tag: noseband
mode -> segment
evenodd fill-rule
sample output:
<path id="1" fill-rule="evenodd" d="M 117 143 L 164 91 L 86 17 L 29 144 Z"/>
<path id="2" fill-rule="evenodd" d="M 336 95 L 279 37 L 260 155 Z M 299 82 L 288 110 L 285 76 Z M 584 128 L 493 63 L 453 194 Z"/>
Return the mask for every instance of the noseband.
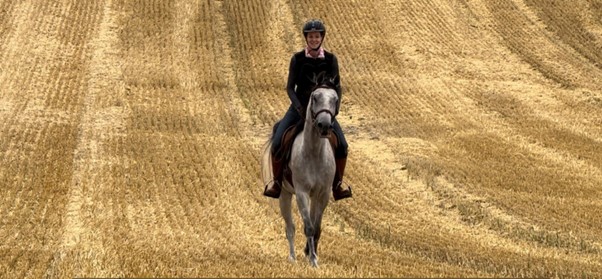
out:
<path id="1" fill-rule="evenodd" d="M 315 123 L 318 115 L 321 113 L 328 113 L 331 117 L 331 123 L 334 123 L 335 116 L 334 115 L 329 109 L 323 109 L 317 112 L 312 111 L 310 108 L 311 114 L 312 123 Z"/>

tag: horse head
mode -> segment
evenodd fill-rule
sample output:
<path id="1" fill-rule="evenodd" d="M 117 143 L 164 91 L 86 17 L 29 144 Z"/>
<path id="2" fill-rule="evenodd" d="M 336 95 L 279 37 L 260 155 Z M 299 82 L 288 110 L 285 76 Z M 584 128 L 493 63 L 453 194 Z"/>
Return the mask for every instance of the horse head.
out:
<path id="1" fill-rule="evenodd" d="M 334 78 L 328 77 L 323 73 L 321 73 L 313 78 L 315 85 L 312 91 L 307 109 L 306 118 L 314 127 L 313 128 L 319 133 L 321 137 L 327 137 L 334 123 L 336 110 L 338 99 Z"/>

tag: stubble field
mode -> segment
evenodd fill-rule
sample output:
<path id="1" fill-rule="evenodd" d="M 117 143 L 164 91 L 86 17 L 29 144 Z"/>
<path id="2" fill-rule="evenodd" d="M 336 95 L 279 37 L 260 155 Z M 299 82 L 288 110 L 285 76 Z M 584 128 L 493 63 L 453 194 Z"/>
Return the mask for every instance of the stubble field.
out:
<path id="1" fill-rule="evenodd" d="M 143 277 L 557 277 L 602 278 L 602 3 L 598 0 L 564 1 L 506 0 L 333 1 L 235 0 L 163 1 L 159 0 L 39 1 L 0 0 L 0 278 Z M 305 19 L 322 18 L 328 27 L 325 47 L 338 56 L 344 93 L 339 120 L 350 144 L 346 181 L 353 186 L 354 198 L 331 203 L 326 211 L 319 254 L 320 268 L 312 270 L 302 256 L 302 225 L 297 217 L 297 263 L 288 263 L 286 239 L 277 201 L 261 196 L 260 152 L 272 126 L 290 105 L 284 89 L 291 54 L 304 46 L 300 30 Z"/>

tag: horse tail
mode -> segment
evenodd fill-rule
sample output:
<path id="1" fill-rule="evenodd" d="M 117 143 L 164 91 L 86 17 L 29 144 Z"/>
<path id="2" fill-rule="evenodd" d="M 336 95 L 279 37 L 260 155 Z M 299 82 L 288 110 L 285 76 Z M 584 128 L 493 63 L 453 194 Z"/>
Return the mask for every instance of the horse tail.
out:
<path id="1" fill-rule="evenodd" d="M 263 147 L 262 153 L 261 156 L 261 173 L 263 184 L 264 185 L 268 184 L 269 182 L 273 180 L 271 156 L 271 138 L 266 141 L 266 142 Z"/>
<path id="2" fill-rule="evenodd" d="M 273 180 L 272 162 L 271 153 L 272 142 L 274 139 L 274 135 L 277 128 L 280 122 L 278 120 L 273 127 L 272 132 L 263 146 L 261 157 L 261 174 L 264 186 L 269 183 Z"/>

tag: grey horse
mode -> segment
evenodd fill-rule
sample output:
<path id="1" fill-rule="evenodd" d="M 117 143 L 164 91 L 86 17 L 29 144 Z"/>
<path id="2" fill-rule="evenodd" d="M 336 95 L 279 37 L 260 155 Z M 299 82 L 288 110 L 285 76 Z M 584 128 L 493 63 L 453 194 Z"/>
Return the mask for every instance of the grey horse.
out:
<path id="1" fill-rule="evenodd" d="M 289 243 L 289 261 L 296 261 L 294 245 L 295 227 L 292 215 L 292 196 L 295 195 L 299 211 L 303 221 L 305 235 L 307 239 L 305 250 L 305 255 L 309 257 L 310 264 L 314 267 L 318 267 L 317 250 L 321 232 L 321 225 L 323 214 L 328 204 L 332 185 L 335 174 L 335 163 L 334 152 L 328 139 L 333 124 L 338 98 L 336 91 L 332 88 L 327 86 L 318 86 L 311 94 L 310 100 L 306 110 L 304 128 L 295 138 L 292 147 L 289 167 L 294 187 L 285 179 L 282 192 L 279 198 L 280 210 L 286 225 L 286 236 Z M 269 168 L 270 164 L 269 146 L 264 150 L 263 159 L 263 172 L 264 178 L 269 177 L 271 172 Z"/>

